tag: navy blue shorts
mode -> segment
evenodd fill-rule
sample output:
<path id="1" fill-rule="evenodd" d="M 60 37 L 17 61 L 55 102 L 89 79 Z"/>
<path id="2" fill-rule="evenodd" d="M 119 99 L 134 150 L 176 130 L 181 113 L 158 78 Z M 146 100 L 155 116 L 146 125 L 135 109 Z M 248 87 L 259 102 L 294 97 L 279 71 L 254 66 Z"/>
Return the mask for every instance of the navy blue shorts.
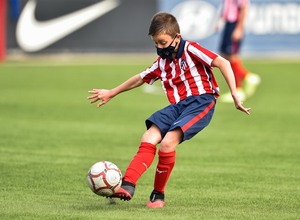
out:
<path id="1" fill-rule="evenodd" d="M 183 141 L 187 140 L 191 138 L 207 126 L 210 122 L 212 118 L 214 112 L 216 101 L 214 95 L 210 94 L 205 94 L 198 96 L 190 96 L 176 104 L 172 104 L 156 112 L 147 119 L 146 122 L 147 129 L 149 129 L 153 123 L 159 128 L 163 139 L 167 132 L 175 129 L 176 128 L 181 128 L 183 135 Z"/>
<path id="2" fill-rule="evenodd" d="M 228 55 L 237 54 L 239 51 L 241 46 L 241 42 L 243 41 L 232 41 L 232 35 L 237 23 L 238 22 L 226 22 L 225 25 L 223 32 L 222 38 L 220 46 L 220 52 L 226 55 Z"/>

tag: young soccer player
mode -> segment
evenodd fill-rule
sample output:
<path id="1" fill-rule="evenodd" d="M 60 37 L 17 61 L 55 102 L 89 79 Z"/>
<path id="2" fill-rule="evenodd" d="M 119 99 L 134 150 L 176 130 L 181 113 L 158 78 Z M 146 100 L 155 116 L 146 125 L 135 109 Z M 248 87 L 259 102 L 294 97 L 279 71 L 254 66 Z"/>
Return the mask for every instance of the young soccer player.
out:
<path id="1" fill-rule="evenodd" d="M 130 78 L 126 81 L 113 89 L 94 89 L 88 92 L 93 95 L 88 97 L 92 103 L 100 101 L 97 106 L 100 107 L 122 92 L 127 91 L 140 86 L 145 82 L 150 84 L 159 79 L 168 98 L 170 105 L 156 112 L 146 120 L 147 131 L 143 134 L 138 151 L 131 161 L 124 175 L 121 188 L 111 197 L 115 197 L 125 200 L 129 200 L 133 197 L 136 185 L 138 180 L 141 176 L 151 165 L 156 154 L 157 148 L 159 144 L 158 155 L 158 162 L 155 175 L 154 184 L 154 188 L 146 207 L 153 208 L 162 208 L 165 203 L 164 195 L 166 185 L 175 163 L 176 151 L 176 147 L 181 143 L 191 138 L 207 126 L 211 120 L 213 115 L 217 97 L 219 96 L 218 86 L 215 80 L 212 70 L 213 66 L 219 68 L 225 79 L 231 92 L 233 100 L 237 109 L 249 114 L 250 108 L 245 108 L 239 99 L 236 90 L 234 76 L 229 62 L 220 56 L 202 47 L 197 43 L 182 39 L 179 26 L 175 17 L 169 13 L 161 12 L 153 16 L 149 30 L 149 34 L 154 42 L 159 56 L 152 66 L 140 73 Z"/>
<path id="2" fill-rule="evenodd" d="M 220 18 L 225 21 L 225 24 L 221 40 L 220 47 L 221 56 L 229 61 L 233 70 L 235 76 L 237 91 L 240 98 L 243 101 L 252 96 L 255 92 L 256 88 L 260 83 L 260 78 L 257 74 L 251 73 L 246 69 L 241 60 L 239 54 L 242 41 L 244 37 L 244 27 L 248 6 L 250 0 L 223 0 L 222 10 Z M 225 102 L 232 102 L 230 91 L 220 96 L 220 101 Z"/>

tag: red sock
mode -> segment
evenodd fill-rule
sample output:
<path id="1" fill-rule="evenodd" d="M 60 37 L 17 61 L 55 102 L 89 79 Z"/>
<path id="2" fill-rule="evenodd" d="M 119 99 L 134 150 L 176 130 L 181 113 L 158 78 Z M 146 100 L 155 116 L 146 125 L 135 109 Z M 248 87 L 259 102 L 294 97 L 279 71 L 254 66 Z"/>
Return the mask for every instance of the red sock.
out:
<path id="1" fill-rule="evenodd" d="M 124 180 L 134 184 L 135 186 L 137 181 L 140 177 L 151 165 L 155 156 L 156 152 L 156 146 L 150 143 L 145 142 L 141 142 L 139 149 L 137 153 L 132 160 L 129 165 L 124 175 Z"/>
<path id="2" fill-rule="evenodd" d="M 235 59 L 231 61 L 230 60 L 231 66 L 235 76 L 236 86 L 238 88 L 242 87 L 242 83 L 248 73 L 248 71 L 243 65 L 240 59 Z"/>
<path id="3" fill-rule="evenodd" d="M 158 191 L 159 192 L 164 193 L 165 188 L 170 175 L 174 166 L 176 157 L 176 153 L 175 151 L 166 153 L 159 151 L 158 153 L 159 157 L 158 164 L 156 170 L 155 178 L 154 183 L 154 190 Z"/>

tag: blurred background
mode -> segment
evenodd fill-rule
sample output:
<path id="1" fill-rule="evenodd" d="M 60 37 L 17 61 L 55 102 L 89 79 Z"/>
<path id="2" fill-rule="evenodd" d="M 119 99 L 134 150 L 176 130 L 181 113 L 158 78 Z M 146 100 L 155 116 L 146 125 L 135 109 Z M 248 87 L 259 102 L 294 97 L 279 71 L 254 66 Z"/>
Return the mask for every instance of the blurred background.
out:
<path id="1" fill-rule="evenodd" d="M 219 14 L 221 0 L 155 0 L 151 1 L 143 0 L 23 0 L 0 0 L 0 59 L 3 61 L 16 55 L 33 56 L 48 54 L 109 53 L 151 53 L 155 52 L 153 45 L 147 34 L 151 18 L 157 11 L 165 11 L 173 13 L 179 21 L 183 38 L 199 42 L 204 46 L 214 51 L 218 51 L 219 33 L 215 31 L 215 24 Z M 253 0 L 247 16 L 246 35 L 242 48 L 242 56 L 286 56 L 291 57 L 300 55 L 300 0 Z"/>

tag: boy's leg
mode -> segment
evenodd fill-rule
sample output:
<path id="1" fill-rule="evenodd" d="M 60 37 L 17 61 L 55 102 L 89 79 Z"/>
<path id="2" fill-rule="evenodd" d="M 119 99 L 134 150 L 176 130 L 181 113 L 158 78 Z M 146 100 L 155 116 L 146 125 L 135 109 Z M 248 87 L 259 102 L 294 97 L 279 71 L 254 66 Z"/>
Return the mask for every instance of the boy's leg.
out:
<path id="1" fill-rule="evenodd" d="M 168 152 L 164 153 L 166 152 L 159 151 L 158 154 L 159 155 L 158 159 L 158 163 L 156 169 L 154 184 L 154 190 L 155 190 L 164 194 L 165 189 L 166 185 L 174 166 L 176 158 L 176 151 Z"/>
<path id="2" fill-rule="evenodd" d="M 199 96 L 190 98 L 192 99 L 187 99 L 182 102 L 182 106 L 178 105 L 178 108 L 183 108 L 183 112 L 172 125 L 169 132 L 166 134 L 161 143 L 159 153 L 159 158 L 157 167 L 156 172 L 154 184 L 154 189 L 150 197 L 150 201 L 148 202 L 147 207 L 152 208 L 162 208 L 164 205 L 164 192 L 166 185 L 171 173 L 175 163 L 176 156 L 175 151 L 178 144 L 182 142 L 191 138 L 207 126 L 210 122 L 214 112 L 215 104 L 215 99 L 213 95 L 206 94 Z M 199 103 L 196 106 L 195 103 Z"/>
<path id="3" fill-rule="evenodd" d="M 147 207 L 152 208 L 162 208 L 164 205 L 164 194 L 165 188 L 171 173 L 175 164 L 176 156 L 176 152 L 175 150 L 177 145 L 181 142 L 182 138 L 182 132 L 180 128 L 175 129 L 175 130 L 168 132 L 164 139 L 162 140 L 159 152 L 158 153 L 159 157 L 158 158 L 158 163 L 156 169 L 154 184 L 154 189 L 150 196 L 150 199 L 147 204 Z"/>
<path id="4" fill-rule="evenodd" d="M 156 146 L 150 143 L 145 142 L 141 142 L 140 146 L 138 151 L 130 163 L 124 175 L 124 180 L 131 183 L 135 185 L 137 181 L 140 177 L 151 165 L 155 156 L 156 152 Z"/>
<path id="5" fill-rule="evenodd" d="M 133 197 L 136 184 L 138 180 L 141 176 L 151 165 L 155 156 L 156 152 L 156 144 L 161 141 L 161 136 L 160 131 L 157 126 L 153 125 L 146 132 L 143 136 L 140 146 L 138 151 L 130 163 L 124 175 L 121 187 L 112 197 L 116 197 L 125 200 L 129 200 Z"/>
<path id="6" fill-rule="evenodd" d="M 138 180 L 143 173 L 150 167 L 152 163 L 156 153 L 156 146 L 150 143 L 145 142 L 141 142 L 139 149 L 135 156 L 134 156 L 127 169 L 124 175 L 121 187 L 116 193 L 112 195 L 112 197 L 121 198 L 119 199 L 125 200 L 129 200 L 133 197 L 137 180 Z"/>

